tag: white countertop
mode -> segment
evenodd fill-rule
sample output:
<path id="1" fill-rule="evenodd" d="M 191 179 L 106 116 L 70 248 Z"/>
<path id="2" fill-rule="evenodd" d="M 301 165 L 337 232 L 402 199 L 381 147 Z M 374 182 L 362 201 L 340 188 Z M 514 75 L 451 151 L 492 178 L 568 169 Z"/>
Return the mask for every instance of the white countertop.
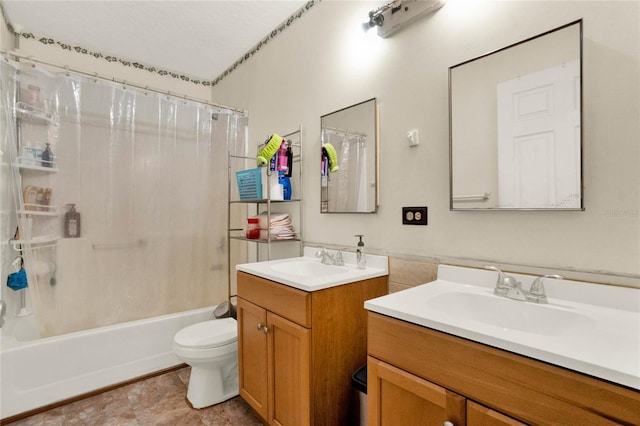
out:
<path id="1" fill-rule="evenodd" d="M 283 272 L 277 265 L 299 262 L 309 262 L 320 268 L 321 262 L 319 258 L 315 257 L 318 248 L 304 247 L 304 256 L 300 257 L 242 264 L 236 265 L 236 270 L 248 273 L 302 290 L 311 292 L 366 279 L 374 278 L 388 275 L 388 258 L 384 256 L 366 254 L 367 261 L 365 269 L 356 269 L 356 255 L 352 252 L 343 252 L 344 266 L 335 267 L 337 272 L 329 275 L 318 274 L 314 275 L 305 275 Z M 329 250 L 331 254 L 335 254 L 335 250 Z"/>
<path id="2" fill-rule="evenodd" d="M 437 281 L 364 302 L 367 310 L 526 356 L 640 390 L 640 289 L 617 287 L 565 280 L 546 279 L 544 283 L 549 304 L 541 305 L 494 296 L 493 289 L 497 276 L 497 272 L 439 265 Z M 545 314 L 562 320 L 546 324 L 544 320 L 529 322 L 517 316 L 523 311 Z M 471 302 L 496 298 L 490 302 L 496 312 L 480 312 Z M 523 288 L 527 290 L 535 277 L 511 274 L 523 283 Z"/>

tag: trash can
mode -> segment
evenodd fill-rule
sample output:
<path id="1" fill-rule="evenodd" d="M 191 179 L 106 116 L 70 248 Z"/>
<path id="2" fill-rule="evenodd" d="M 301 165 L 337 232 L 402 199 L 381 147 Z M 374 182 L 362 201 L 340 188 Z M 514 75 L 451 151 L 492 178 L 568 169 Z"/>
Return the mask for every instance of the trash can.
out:
<path id="1" fill-rule="evenodd" d="M 352 374 L 352 384 L 353 388 L 357 391 L 358 397 L 359 426 L 367 426 L 367 366 L 366 364 L 360 368 Z"/>

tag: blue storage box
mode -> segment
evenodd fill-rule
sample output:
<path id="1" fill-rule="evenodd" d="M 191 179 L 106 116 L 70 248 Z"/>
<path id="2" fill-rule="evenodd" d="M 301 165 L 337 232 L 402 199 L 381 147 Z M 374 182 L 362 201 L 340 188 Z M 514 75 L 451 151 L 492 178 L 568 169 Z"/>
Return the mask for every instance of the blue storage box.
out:
<path id="1" fill-rule="evenodd" d="M 262 168 L 253 168 L 255 169 L 250 169 L 238 171 L 236 173 L 237 182 L 240 200 L 251 200 L 262 199 Z"/>

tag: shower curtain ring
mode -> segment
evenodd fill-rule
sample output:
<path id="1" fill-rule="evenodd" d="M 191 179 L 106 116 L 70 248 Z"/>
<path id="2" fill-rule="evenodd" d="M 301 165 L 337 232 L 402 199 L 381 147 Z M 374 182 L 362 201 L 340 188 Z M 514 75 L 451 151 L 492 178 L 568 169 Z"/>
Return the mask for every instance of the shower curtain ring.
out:
<path id="1" fill-rule="evenodd" d="M 16 271 L 16 272 L 23 268 L 24 262 L 22 256 L 18 256 L 13 260 L 12 265 Z"/>

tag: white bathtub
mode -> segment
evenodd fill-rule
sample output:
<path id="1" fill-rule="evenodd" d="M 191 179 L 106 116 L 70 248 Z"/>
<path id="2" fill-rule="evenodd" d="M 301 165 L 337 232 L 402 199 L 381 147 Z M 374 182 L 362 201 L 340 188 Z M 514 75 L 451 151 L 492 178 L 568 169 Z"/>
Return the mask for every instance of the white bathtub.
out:
<path id="1" fill-rule="evenodd" d="M 3 336 L 0 358 L 0 418 L 4 419 L 40 407 L 180 364 L 172 352 L 173 335 L 184 326 L 214 318 L 212 314 L 214 307 L 210 307 L 100 328 L 27 342 L 17 342 L 10 337 Z"/>

